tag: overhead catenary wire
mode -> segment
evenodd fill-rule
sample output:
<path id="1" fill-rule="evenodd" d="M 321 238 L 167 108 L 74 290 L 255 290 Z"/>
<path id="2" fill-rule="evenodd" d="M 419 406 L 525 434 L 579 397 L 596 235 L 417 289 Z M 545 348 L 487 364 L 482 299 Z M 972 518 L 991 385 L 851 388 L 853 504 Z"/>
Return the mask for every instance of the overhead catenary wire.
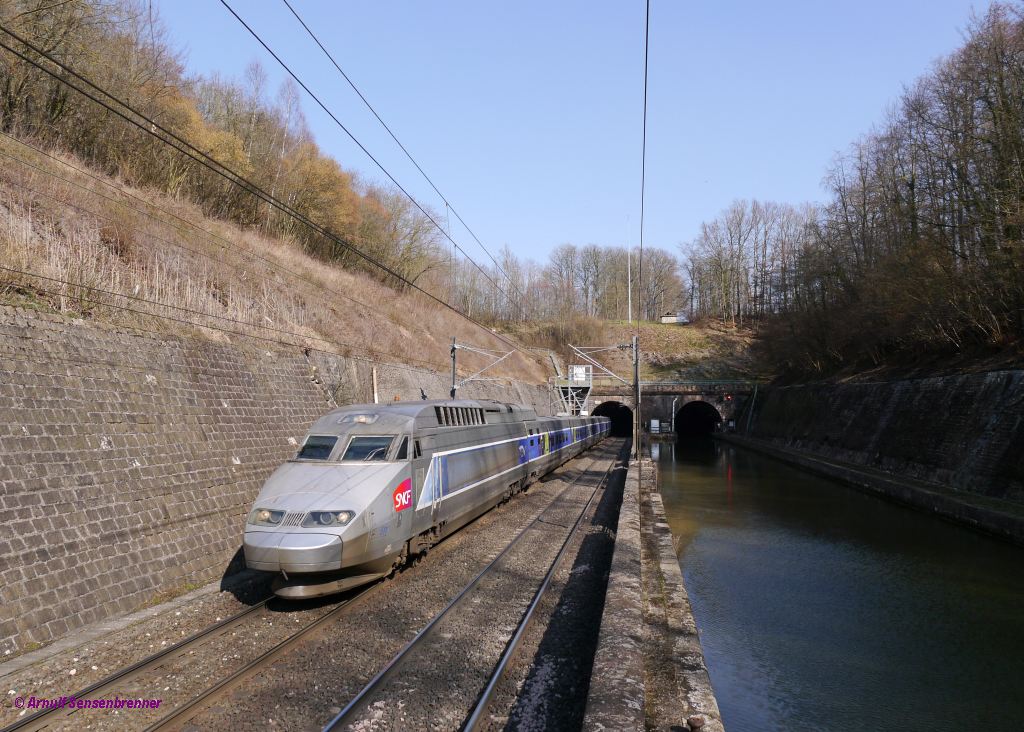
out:
<path id="1" fill-rule="evenodd" d="M 121 297 L 140 302 L 234 323 L 259 330 L 294 336 L 301 339 L 316 341 L 335 346 L 340 350 L 346 351 L 352 349 L 374 356 L 391 358 L 418 364 L 425 368 L 436 370 L 442 363 L 412 357 L 405 353 L 396 353 L 382 349 L 371 348 L 359 343 L 307 334 L 209 312 L 194 309 L 93 286 L 64 280 L 37 273 L 14 269 L 0 265 L 0 271 L 6 271 L 100 293 L 116 297 Z M 6 186 L 49 199 L 62 206 L 94 218 L 119 224 L 124 223 L 92 210 L 63 200 L 54 195 L 27 185 L 9 180 L 0 180 L 0 188 Z M 0 150 L 0 156 L 22 163 L 40 172 L 117 204 L 124 203 L 98 193 L 80 184 L 62 177 Z M 155 317 L 161 317 L 158 313 L 117 307 L 105 301 L 90 299 L 46 289 L 33 287 L 40 293 L 79 299 L 95 304 Z M 210 260 L 219 262 L 210 255 L 177 242 L 145 232 L 148 239 L 169 245 Z M 224 330 L 206 324 L 187 321 L 195 327 L 210 328 L 217 330 Z M 372 358 L 362 358 L 353 354 L 346 357 L 369 362 L 374 362 Z M 144 215 L 150 214 L 128 205 L 129 209 Z M 141 233 L 139 229 L 132 227 L 125 227 L 130 231 Z M 295 347 L 307 347 L 307 344 L 291 343 Z M 345 355 L 321 349 L 316 349 L 337 355 Z M 156 222 L 165 223 L 160 218 L 154 218 Z M 111 185 L 101 179 L 96 179 L 103 184 Z M 31 145 L 26 146 L 32 149 L 39 150 Z M 247 337 L 252 334 L 239 333 Z M 366 307 L 364 303 L 353 301 Z M 68 165 L 74 170 L 80 169 Z M 275 341 L 285 345 L 284 341 Z M 198 227 L 202 232 L 207 230 Z"/>
<path id="2" fill-rule="evenodd" d="M 117 116 L 213 172 L 291 217 L 333 244 L 344 248 L 485 331 L 491 336 L 524 353 L 523 348 L 507 337 L 494 331 L 481 322 L 421 287 L 390 267 L 334 234 L 199 149 L 173 132 L 106 91 L 42 49 L 0 23 L 0 31 L 14 39 L 28 49 L 44 58 L 66 74 L 57 73 L 36 59 L 0 40 L 0 48 L 4 49 Z M 89 88 L 85 89 L 72 82 L 72 78 Z M 127 111 L 115 108 L 111 103 L 115 104 Z"/>
<path id="3" fill-rule="evenodd" d="M 326 285 L 315 281 L 285 266 L 259 254 L 239 247 L 230 240 L 166 209 L 135 195 L 88 171 L 73 165 L 62 159 L 24 141 L 0 131 L 1 135 L 62 165 L 118 193 L 167 215 L 198 232 L 208 236 L 222 248 L 264 264 L 268 267 L 291 276 L 332 296 L 351 302 L 379 315 L 372 305 Z M 173 226 L 172 222 L 164 220 L 150 212 L 121 200 L 103 194 L 75 181 L 4 151 L 0 149 L 0 156 L 13 160 L 50 177 L 68 184 L 97 197 L 137 213 L 165 226 Z M 211 255 L 191 248 L 179 242 L 147 234 L 153 239 L 212 260 Z M 65 202 L 60 203 L 98 218 L 117 223 L 109 216 Z M 32 192 L 56 200 L 52 195 L 28 187 Z M 395 325 L 401 325 L 389 315 L 383 315 Z M 9 183 L 22 188 L 27 187 L 14 183 Z"/>
<path id="4" fill-rule="evenodd" d="M 635 408 L 634 453 L 639 461 L 642 457 L 641 437 L 643 433 L 642 408 L 642 398 L 640 380 L 640 325 L 643 314 L 639 307 L 642 290 L 645 201 L 646 166 L 646 150 L 648 99 L 649 24 L 650 16 L 650 0 L 646 0 L 645 10 L 644 57 L 643 82 L 643 111 L 642 136 L 640 211 L 640 225 L 637 288 L 638 292 L 636 334 L 634 340 L 634 390 Z M 638 473 L 642 484 L 642 462 L 638 462 Z"/>
<path id="5" fill-rule="evenodd" d="M 169 303 L 132 298 L 157 305 L 177 309 L 183 309 L 208 317 L 227 320 L 254 328 L 287 334 L 302 338 L 324 342 L 343 348 L 357 349 L 370 354 L 408 360 L 434 368 L 441 364 L 393 352 L 369 347 L 360 343 L 320 337 L 220 315 L 203 311 L 196 311 Z M 94 211 L 59 199 L 53 195 L 27 185 L 10 181 L 0 182 L 0 186 L 6 185 L 42 197 L 91 217 L 117 224 L 122 222 Z M 223 264 L 207 253 L 192 248 L 180 243 L 145 232 L 148 239 L 172 246 L 212 261 Z M 123 293 L 104 290 L 95 286 L 78 283 L 67 283 L 116 296 L 133 297 Z M 141 233 L 139 229 L 132 227 L 125 227 L 130 231 Z M 6 153 L 0 151 L 0 156 L 9 157 Z M 32 276 L 45 277 L 29 273 Z M 328 309 L 334 311 L 328 303 Z M 0 265 L 0 270 L 6 269 Z"/>
<path id="6" fill-rule="evenodd" d="M 522 298 L 526 296 L 510 276 L 501 266 L 490 251 L 473 231 L 416 160 L 344 70 L 288 0 L 281 0 L 306 32 L 377 120 L 444 203 L 447 210 L 451 211 L 466 230 L 491 260 L 498 270 Z"/>
<path id="7" fill-rule="evenodd" d="M 380 365 L 380 359 L 342 353 L 322 348 L 232 329 L 206 323 L 198 323 L 190 320 L 120 305 L 83 294 L 70 295 L 61 291 L 40 287 L 32 287 L 37 293 L 54 297 L 67 297 L 83 302 L 124 312 L 161 319 L 196 328 L 202 328 L 263 342 L 364 362 L 373 365 Z M 56 283 L 151 304 L 175 310 L 190 312 L 217 319 L 231 320 L 231 318 L 201 312 L 178 306 L 105 290 L 98 288 L 0 265 L 0 270 L 46 280 Z M 401 362 L 384 362 L 387 366 L 402 370 L 421 372 L 425 369 L 438 374 L 437 364 L 401 355 Z M 144 333 L 159 334 L 154 330 L 130 324 L 123 326 Z M 325 342 L 332 345 L 342 345 L 327 339 L 295 334 L 300 338 Z M 257 329 L 268 329 L 262 326 L 243 323 Z M 408 361 L 421 364 L 420 368 L 410 365 Z M 380 351 L 379 355 L 394 355 Z"/>
<path id="8" fill-rule="evenodd" d="M 644 245 L 645 201 L 646 161 L 647 106 L 648 84 L 649 27 L 650 5 L 650 0 L 646 0 L 644 50 L 643 106 L 642 141 L 641 172 L 640 219 L 638 269 L 638 298 L 642 296 L 643 249 Z M 640 332 L 640 320 L 638 316 L 637 325 L 637 336 Z M 638 301 L 638 315 L 640 314 Z"/>
<path id="9" fill-rule="evenodd" d="M 232 323 L 260 330 L 268 331 L 335 346 L 342 350 L 350 348 L 361 348 L 367 354 L 400 358 L 435 369 L 437 365 L 427 361 L 344 342 L 250 322 L 229 316 L 217 314 L 128 294 L 21 269 L 0 265 L 0 271 L 39 279 L 84 290 L 86 294 L 70 294 L 43 288 L 33 288 L 38 291 L 54 296 L 65 297 L 142 315 L 163 318 L 195 327 L 208 328 L 226 333 L 302 348 L 308 348 L 308 344 L 296 343 L 192 321 L 162 315 L 148 311 L 140 310 L 89 297 L 87 293 L 92 292 L 164 308 L 180 312 Z M 317 348 L 320 352 L 343 356 L 344 354 Z M 372 360 L 371 359 L 349 356 L 358 360 Z"/>
<path id="10" fill-rule="evenodd" d="M 219 0 L 222 4 L 251 35 L 331 119 L 415 206 L 445 238 L 452 242 L 452 244 L 508 301 L 510 297 L 498 284 L 450 235 L 440 224 L 394 176 L 339 119 L 310 88 L 263 39 L 225 0 Z"/>

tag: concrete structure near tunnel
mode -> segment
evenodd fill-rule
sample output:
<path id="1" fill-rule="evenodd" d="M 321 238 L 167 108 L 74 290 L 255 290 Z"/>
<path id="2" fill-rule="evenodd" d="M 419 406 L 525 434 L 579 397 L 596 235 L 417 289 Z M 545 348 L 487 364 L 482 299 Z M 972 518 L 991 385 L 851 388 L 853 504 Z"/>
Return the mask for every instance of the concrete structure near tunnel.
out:
<path id="1" fill-rule="evenodd" d="M 751 381 L 652 381 L 641 383 L 642 418 L 646 427 L 652 419 L 660 421 L 662 432 L 675 431 L 680 434 L 704 434 L 709 433 L 737 418 L 747 400 L 754 396 L 757 386 Z M 591 393 L 591 414 L 610 417 L 613 422 L 612 429 L 614 434 L 628 434 L 619 431 L 624 420 L 632 421 L 635 408 L 635 401 L 631 385 L 613 381 L 595 379 Z"/>

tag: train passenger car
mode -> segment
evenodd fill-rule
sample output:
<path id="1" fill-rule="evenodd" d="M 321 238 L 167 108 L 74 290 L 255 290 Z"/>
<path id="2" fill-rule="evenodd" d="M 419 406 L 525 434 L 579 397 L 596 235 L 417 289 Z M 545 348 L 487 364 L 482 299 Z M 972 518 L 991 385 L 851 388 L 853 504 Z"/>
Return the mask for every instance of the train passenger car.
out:
<path id="1" fill-rule="evenodd" d="M 568 417 L 538 418 L 533 409 L 494 401 L 448 400 L 346 406 L 330 412 L 313 424 L 297 455 L 272 473 L 255 501 L 245 526 L 244 551 L 248 568 L 279 573 L 274 592 L 284 597 L 315 597 L 373 581 L 427 550 L 433 544 L 607 436 L 611 422 L 605 417 Z"/>

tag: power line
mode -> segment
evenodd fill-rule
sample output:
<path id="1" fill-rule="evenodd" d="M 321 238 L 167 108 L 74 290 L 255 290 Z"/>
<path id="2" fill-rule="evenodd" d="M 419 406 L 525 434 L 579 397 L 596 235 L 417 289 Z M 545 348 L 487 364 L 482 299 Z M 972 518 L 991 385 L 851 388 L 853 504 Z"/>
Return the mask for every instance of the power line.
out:
<path id="1" fill-rule="evenodd" d="M 298 221 L 333 244 L 351 251 L 361 258 L 485 331 L 490 335 L 522 352 L 522 348 L 512 340 L 493 331 L 484 324 L 414 283 L 390 267 L 352 245 L 273 196 L 182 138 L 103 89 L 45 51 L 1 24 L 0 30 L 99 94 L 128 111 L 122 111 L 75 84 L 66 76 L 57 73 L 33 58 L 0 40 L 0 48 L 4 49 L 107 110 L 213 172 Z"/>
<path id="2" fill-rule="evenodd" d="M 351 302 L 369 311 L 377 313 L 371 305 L 321 283 L 316 282 L 289 268 L 254 252 L 239 248 L 230 240 L 202 227 L 195 223 L 118 187 L 108 181 L 6 133 L 0 131 L 3 136 L 89 178 L 114 191 L 167 215 L 221 243 L 220 247 L 262 263 L 268 267 L 287 274 L 331 295 Z M 68 179 L 0 149 L 0 156 L 6 157 L 53 178 L 64 182 L 97 197 L 137 213 L 165 226 L 174 225 L 149 212 L 123 201 L 102 194 L 78 182 Z M 209 254 L 188 247 L 181 243 L 150 235 L 154 239 L 215 261 Z M 113 223 L 120 223 L 109 217 L 89 209 L 85 209 L 63 201 L 58 201 L 65 205 Z M 22 185 L 10 183 L 26 190 L 57 200 L 48 194 Z M 388 315 L 382 315 L 396 325 L 401 325 Z"/>
<path id="3" fill-rule="evenodd" d="M 646 162 L 647 101 L 648 89 L 649 26 L 650 0 L 646 0 L 644 52 L 643 115 L 642 156 L 641 197 L 638 274 L 638 297 L 642 295 L 642 261 L 644 238 L 645 192 Z M 638 317 L 637 326 L 637 334 L 639 335 L 640 330 Z"/>
<path id="4" fill-rule="evenodd" d="M 337 347 L 342 350 L 353 347 L 353 344 L 252 323 L 228 316 L 213 314 L 191 308 L 118 292 L 15 268 L 0 265 L 0 271 L 26 276 L 102 294 L 126 299 L 135 302 L 157 306 L 192 315 L 228 322 L 253 328 L 320 342 Z M 250 334 L 245 332 L 168 316 L 118 305 L 81 294 L 71 295 L 42 288 L 33 288 L 39 291 L 55 296 L 63 296 L 102 306 L 148 316 L 162 318 L 196 327 L 207 328 L 227 333 L 295 347 L 310 347 L 306 345 L 278 339 Z M 371 354 L 406 359 L 405 356 L 363 347 L 364 352 Z M 437 365 L 424 360 L 409 357 L 407 360 L 415 362 L 432 368 Z M 322 349 L 312 349 L 335 355 L 344 355 L 339 353 Z M 369 359 L 350 356 L 359 360 L 369 361 Z"/>
<path id="5" fill-rule="evenodd" d="M 423 169 L 350 78 L 291 4 L 288 0 L 281 0 L 308 34 L 370 111 L 437 194 L 477 243 L 520 296 L 525 298 L 524 294 L 483 243 L 463 219 Z"/>
<path id="6" fill-rule="evenodd" d="M 650 0 L 646 0 L 645 13 L 643 107 L 642 156 L 639 248 L 637 288 L 638 292 L 638 307 L 636 329 L 634 340 L 634 385 L 636 413 L 635 418 L 634 453 L 638 459 L 638 469 L 642 483 L 642 437 L 643 431 L 642 408 L 642 399 L 640 381 L 640 325 L 642 316 L 639 299 L 642 295 L 642 282 L 645 202 L 646 156 L 649 38 Z"/>
<path id="7" fill-rule="evenodd" d="M 370 348 L 363 345 L 347 341 L 306 334 L 235 318 L 150 299 L 89 285 L 59 279 L 36 273 L 11 268 L 0 265 L 0 269 L 15 273 L 81 288 L 116 297 L 121 297 L 140 302 L 225 321 L 261 330 L 294 336 L 298 338 L 321 342 L 335 346 L 342 350 L 356 349 L 371 355 L 388 357 L 419 364 L 435 371 L 441 364 L 418 358 L 381 349 Z M 116 224 L 123 224 L 123 222 L 90 209 L 67 202 L 51 194 L 21 183 L 7 180 L 0 181 L 0 185 L 8 186 L 49 199 L 53 202 L 87 215 Z M 0 155 L 21 164 L 118 205 L 124 206 L 130 210 L 152 218 L 159 223 L 168 224 L 162 220 L 154 217 L 149 213 L 93 191 L 80 184 L 27 162 L 0 149 Z M 224 264 L 207 253 L 189 247 L 181 243 L 160 237 L 149 232 L 145 232 L 148 239 L 167 244 L 212 261 Z M 110 187 L 109 183 L 58 159 L 26 143 L 21 143 L 31 149 L 67 165 L 73 169 Z M 185 223 L 196 227 L 201 231 L 208 233 L 214 238 L 226 240 L 183 219 Z M 222 330 L 210 325 L 188 321 L 194 326 Z M 104 301 L 96 300 L 86 300 L 103 306 L 118 307 Z M 160 314 L 136 310 L 129 311 L 160 318 Z M 38 291 L 58 295 L 63 294 L 39 288 L 33 288 Z M 349 358 L 371 362 L 371 359 L 350 355 Z M 144 233 L 136 227 L 126 227 L 129 232 Z M 367 307 L 364 303 L 350 298 L 346 298 L 357 304 Z M 222 247 L 239 253 L 234 247 L 221 245 Z M 154 205 L 159 210 L 174 216 L 174 214 Z M 269 260 L 265 260 L 268 264 L 273 265 Z M 83 299 L 76 295 L 71 297 Z M 326 353 L 335 353 L 330 351 L 322 351 Z M 292 343 L 296 348 L 300 345 Z M 1 132 L 3 136 L 11 137 Z M 330 304 L 325 301 L 330 310 Z M 224 331 L 234 333 L 238 331 Z M 259 259 L 264 259 L 254 254 Z M 225 265 L 233 269 L 237 268 Z M 247 336 L 251 334 L 240 334 Z M 17 142 L 22 142 L 13 138 Z"/>
<path id="8" fill-rule="evenodd" d="M 253 37 L 334 122 L 370 159 L 387 177 L 417 208 L 466 258 L 495 288 L 499 292 L 509 301 L 509 296 L 487 272 L 461 248 L 434 218 L 398 181 L 383 165 L 352 133 L 339 119 L 302 80 L 244 20 L 237 13 L 225 0 L 219 1 Z"/>

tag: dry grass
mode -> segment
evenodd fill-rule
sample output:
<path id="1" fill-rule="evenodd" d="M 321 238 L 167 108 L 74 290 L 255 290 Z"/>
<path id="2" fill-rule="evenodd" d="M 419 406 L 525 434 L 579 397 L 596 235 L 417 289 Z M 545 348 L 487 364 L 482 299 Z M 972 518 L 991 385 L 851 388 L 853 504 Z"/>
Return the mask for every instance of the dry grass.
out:
<path id="1" fill-rule="evenodd" d="M 640 330 L 641 378 L 646 380 L 711 379 L 742 379 L 765 378 L 765 374 L 751 353 L 754 334 L 748 330 L 727 327 L 711 322 L 684 325 L 652 323 L 642 323 Z M 635 324 L 631 327 L 623 321 L 607 322 L 605 333 L 606 343 L 628 343 L 636 332 Z M 603 363 L 617 373 L 627 377 L 631 372 L 629 351 L 608 352 Z"/>
<path id="2" fill-rule="evenodd" d="M 463 319 L 417 292 L 399 293 L 365 275 L 338 269 L 306 255 L 296 243 L 267 237 L 203 215 L 195 205 L 150 192 L 137 190 L 86 169 L 80 161 L 56 152 L 43 153 L 0 134 L 0 268 L 0 301 L 51 309 L 57 312 L 166 333 L 198 334 L 213 339 L 253 343 L 251 336 L 353 356 L 447 369 L 451 337 L 486 349 L 509 350 L 495 335 Z M 542 358 L 517 353 L 501 364 L 495 375 L 537 383 L 544 381 L 549 371 Z M 474 371 L 486 364 L 482 356 L 460 353 L 460 370 Z"/>

